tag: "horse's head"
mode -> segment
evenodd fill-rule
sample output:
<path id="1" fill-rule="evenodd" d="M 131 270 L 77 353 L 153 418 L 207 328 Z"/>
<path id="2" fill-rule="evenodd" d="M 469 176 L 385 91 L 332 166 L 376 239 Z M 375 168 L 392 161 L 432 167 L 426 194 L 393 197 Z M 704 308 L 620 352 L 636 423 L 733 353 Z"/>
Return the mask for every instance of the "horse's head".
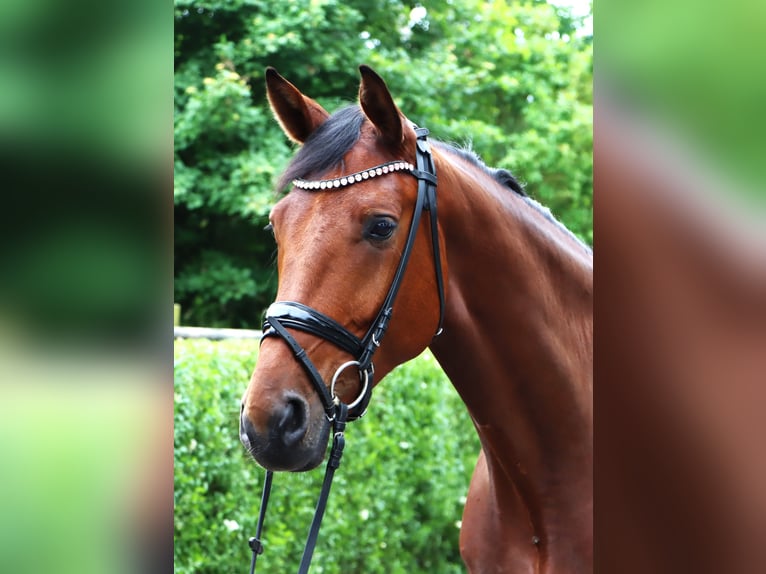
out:
<path id="1" fill-rule="evenodd" d="M 432 236 L 430 220 L 415 228 L 411 253 L 390 318 L 381 318 L 407 244 L 417 204 L 423 183 L 413 176 L 418 135 L 413 125 L 398 110 L 383 80 L 369 68 L 362 65 L 359 104 L 331 115 L 270 68 L 266 75 L 268 100 L 286 135 L 302 146 L 280 181 L 294 188 L 271 209 L 270 221 L 278 247 L 278 302 L 269 309 L 259 359 L 242 402 L 240 433 L 244 444 L 259 463 L 272 470 L 310 470 L 324 459 L 334 398 L 362 411 L 369 396 L 364 390 L 373 373 L 369 355 L 374 352 L 374 375 L 378 380 L 399 364 L 417 355 L 430 343 L 440 321 L 440 291 L 437 287 L 433 244 L 439 234 Z M 384 321 L 383 332 L 372 332 Z"/>

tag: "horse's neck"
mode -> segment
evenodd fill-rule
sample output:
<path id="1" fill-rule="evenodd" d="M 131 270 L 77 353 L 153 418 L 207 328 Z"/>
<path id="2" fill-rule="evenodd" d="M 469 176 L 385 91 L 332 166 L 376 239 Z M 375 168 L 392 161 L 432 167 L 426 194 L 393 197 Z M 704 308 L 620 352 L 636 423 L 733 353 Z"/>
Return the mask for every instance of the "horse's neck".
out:
<path id="1" fill-rule="evenodd" d="M 535 208 L 485 174 L 462 160 L 437 163 L 439 178 L 439 219 L 445 242 L 449 270 L 447 305 L 443 334 L 435 340 L 431 348 L 465 402 L 476 425 L 488 463 L 491 481 L 509 480 L 527 505 L 535 506 L 534 498 L 555 504 L 554 498 L 572 498 L 571 493 L 553 492 L 561 488 L 583 490 L 581 501 L 591 499 L 592 431 L 592 254 Z M 543 520 L 544 508 L 528 508 L 532 521 Z"/>

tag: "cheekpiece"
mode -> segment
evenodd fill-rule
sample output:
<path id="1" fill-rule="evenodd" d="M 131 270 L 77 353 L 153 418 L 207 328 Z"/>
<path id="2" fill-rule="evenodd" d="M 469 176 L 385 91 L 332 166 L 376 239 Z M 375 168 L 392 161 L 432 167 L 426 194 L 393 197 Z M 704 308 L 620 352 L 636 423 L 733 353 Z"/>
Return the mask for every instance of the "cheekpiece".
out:
<path id="1" fill-rule="evenodd" d="M 296 179 L 291 182 L 297 188 L 305 190 L 320 190 L 340 188 L 367 180 L 386 174 L 394 173 L 400 171 L 412 172 L 415 169 L 413 164 L 402 161 L 392 161 L 378 166 L 345 176 L 337 178 L 322 180 L 312 180 Z"/>

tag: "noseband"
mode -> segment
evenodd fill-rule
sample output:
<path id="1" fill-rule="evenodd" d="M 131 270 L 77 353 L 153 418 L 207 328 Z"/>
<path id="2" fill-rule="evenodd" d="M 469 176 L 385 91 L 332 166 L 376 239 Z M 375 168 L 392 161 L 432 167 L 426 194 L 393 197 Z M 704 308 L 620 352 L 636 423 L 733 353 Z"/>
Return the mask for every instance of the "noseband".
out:
<path id="1" fill-rule="evenodd" d="M 307 574 L 334 473 L 339 465 L 343 450 L 345 423 L 363 416 L 370 401 L 374 380 L 373 356 L 380 345 L 390 322 L 394 306 L 414 244 L 423 210 L 429 211 L 431 235 L 440 312 L 436 335 L 441 334 L 445 307 L 444 290 L 437 222 L 436 175 L 426 128 L 415 128 L 417 138 L 416 155 L 417 167 L 402 161 L 390 162 L 340 178 L 316 181 L 294 180 L 293 185 L 298 188 L 311 191 L 337 189 L 387 174 L 401 171 L 413 175 L 418 181 L 417 198 L 406 242 L 392 282 L 374 321 L 361 339 L 333 319 L 302 303 L 291 301 L 276 301 L 267 310 L 263 327 L 263 338 L 280 337 L 285 341 L 306 373 L 321 401 L 327 418 L 334 426 L 333 445 L 327 465 L 324 481 L 298 574 Z M 328 386 L 304 350 L 287 329 L 303 331 L 328 341 L 356 359 L 340 364 Z M 335 392 L 335 385 L 341 373 L 352 366 L 357 368 L 362 390 L 350 404 L 343 403 Z M 260 537 L 271 485 L 272 471 L 267 471 L 256 534 L 249 542 L 252 551 L 251 574 L 254 570 L 257 555 L 263 552 Z"/>

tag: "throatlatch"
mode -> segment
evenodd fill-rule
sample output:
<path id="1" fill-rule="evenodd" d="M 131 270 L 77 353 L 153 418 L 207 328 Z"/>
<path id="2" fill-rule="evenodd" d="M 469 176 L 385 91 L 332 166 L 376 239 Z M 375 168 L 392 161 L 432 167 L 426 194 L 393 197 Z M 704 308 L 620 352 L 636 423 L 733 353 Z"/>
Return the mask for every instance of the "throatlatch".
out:
<path id="1" fill-rule="evenodd" d="M 364 337 L 360 339 L 333 319 L 299 302 L 277 301 L 267 309 L 263 327 L 263 338 L 278 337 L 285 341 L 303 368 L 322 402 L 326 417 L 333 425 L 333 442 L 325 472 L 325 476 L 299 569 L 297 574 L 307 574 L 325 510 L 334 473 L 339 466 L 345 444 L 344 434 L 346 423 L 363 416 L 370 400 L 374 379 L 373 355 L 380 345 L 393 313 L 393 308 L 414 244 L 423 210 L 429 210 L 436 281 L 440 304 L 439 320 L 436 335 L 441 334 L 445 307 L 444 290 L 437 223 L 436 174 L 428 140 L 428 129 L 416 127 L 417 143 L 416 151 L 417 168 L 405 162 L 390 162 L 342 178 L 316 181 L 297 180 L 293 182 L 296 187 L 309 191 L 341 188 L 385 174 L 399 172 L 409 173 L 418 179 L 418 193 L 406 242 L 391 285 L 376 317 Z M 303 331 L 327 340 L 357 359 L 342 364 L 336 371 L 331 382 L 328 386 L 304 350 L 287 329 Z M 344 404 L 335 393 L 335 383 L 341 372 L 351 366 L 356 366 L 360 378 L 361 390 L 357 398 L 349 404 Z M 264 520 L 274 473 L 267 471 L 255 537 L 248 539 L 252 555 L 250 574 L 254 573 L 257 557 L 265 550 L 261 540 Z"/>

